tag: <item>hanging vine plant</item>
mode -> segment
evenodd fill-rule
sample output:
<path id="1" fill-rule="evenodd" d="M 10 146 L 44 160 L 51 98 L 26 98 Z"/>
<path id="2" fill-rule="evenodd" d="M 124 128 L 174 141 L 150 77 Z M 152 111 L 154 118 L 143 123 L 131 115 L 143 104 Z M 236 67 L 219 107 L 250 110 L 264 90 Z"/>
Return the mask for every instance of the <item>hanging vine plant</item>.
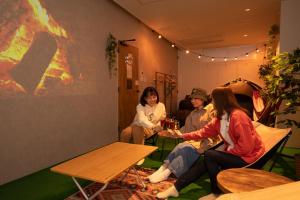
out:
<path id="1" fill-rule="evenodd" d="M 108 63 L 109 75 L 111 79 L 112 75 L 116 75 L 117 68 L 116 66 L 117 48 L 117 41 L 115 37 L 110 33 L 109 34 L 107 39 L 106 50 L 106 59 Z"/>

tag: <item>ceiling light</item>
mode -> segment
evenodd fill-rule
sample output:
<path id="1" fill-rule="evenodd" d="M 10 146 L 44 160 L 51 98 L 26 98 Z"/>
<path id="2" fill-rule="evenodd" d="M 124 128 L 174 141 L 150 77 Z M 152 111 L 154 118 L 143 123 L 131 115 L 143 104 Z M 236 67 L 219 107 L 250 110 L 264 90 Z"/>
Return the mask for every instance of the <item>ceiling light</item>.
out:
<path id="1" fill-rule="evenodd" d="M 247 37 L 248 37 L 248 34 L 245 34 L 242 36 Z"/>
<path id="2" fill-rule="evenodd" d="M 187 55 L 188 54 L 191 52 L 188 50 L 185 51 Z"/>
<path id="3" fill-rule="evenodd" d="M 246 54 L 247 58 L 249 55 L 247 52 Z"/>
<path id="4" fill-rule="evenodd" d="M 163 37 L 160 35 L 157 37 L 160 39 Z"/>
<path id="5" fill-rule="evenodd" d="M 214 57 L 213 58 L 212 56 L 211 61 L 214 61 Z"/>
<path id="6" fill-rule="evenodd" d="M 246 8 L 245 11 L 248 12 L 252 9 L 249 8 Z"/>
<path id="7" fill-rule="evenodd" d="M 258 54 L 260 50 L 258 49 L 256 49 L 256 51 Z"/>
<path id="8" fill-rule="evenodd" d="M 226 56 L 224 59 L 225 63 L 227 60 Z"/>
<path id="9" fill-rule="evenodd" d="M 201 57 L 201 55 L 198 55 L 199 60 Z"/>
<path id="10" fill-rule="evenodd" d="M 237 60 L 239 58 L 236 57 L 233 59 Z"/>
<path id="11" fill-rule="evenodd" d="M 172 45 L 171 45 L 173 49 L 175 46 L 173 43 Z"/>

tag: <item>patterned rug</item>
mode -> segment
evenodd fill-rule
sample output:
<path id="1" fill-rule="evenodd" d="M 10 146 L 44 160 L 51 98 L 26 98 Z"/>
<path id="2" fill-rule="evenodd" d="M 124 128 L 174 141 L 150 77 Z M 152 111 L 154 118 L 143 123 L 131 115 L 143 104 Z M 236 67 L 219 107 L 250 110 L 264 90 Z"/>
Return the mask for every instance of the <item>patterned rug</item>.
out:
<path id="1" fill-rule="evenodd" d="M 94 200 L 153 200 L 158 199 L 154 196 L 159 192 L 163 191 L 170 187 L 175 181 L 175 178 L 170 178 L 166 181 L 160 183 L 154 184 L 149 183 L 145 178 L 154 172 L 154 169 L 137 168 L 138 173 L 143 181 L 147 186 L 145 191 L 142 187 L 138 182 L 135 175 L 133 170 L 131 170 L 124 179 L 120 181 L 124 174 L 124 173 L 120 175 L 116 178 L 110 182 L 106 189 L 94 198 Z M 103 186 L 99 183 L 92 183 L 84 188 L 85 192 L 90 196 Z M 79 191 L 65 199 L 68 200 L 84 200 L 83 196 Z"/>

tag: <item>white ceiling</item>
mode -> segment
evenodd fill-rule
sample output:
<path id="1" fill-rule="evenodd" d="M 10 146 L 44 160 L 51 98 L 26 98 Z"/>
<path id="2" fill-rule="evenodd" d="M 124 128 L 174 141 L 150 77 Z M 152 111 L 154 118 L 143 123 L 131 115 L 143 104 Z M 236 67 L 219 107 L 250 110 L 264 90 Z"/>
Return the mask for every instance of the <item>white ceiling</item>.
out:
<path id="1" fill-rule="evenodd" d="M 275 24 L 279 24 L 280 14 L 280 0 L 113 0 L 119 5 L 152 29 L 181 48 L 195 50 L 206 48 L 214 48 L 231 46 L 250 45 L 254 45 L 262 43 L 268 40 L 268 31 L 271 25 Z M 248 13 L 244 10 L 248 8 L 252 9 Z M 244 37 L 245 33 L 249 36 Z"/>

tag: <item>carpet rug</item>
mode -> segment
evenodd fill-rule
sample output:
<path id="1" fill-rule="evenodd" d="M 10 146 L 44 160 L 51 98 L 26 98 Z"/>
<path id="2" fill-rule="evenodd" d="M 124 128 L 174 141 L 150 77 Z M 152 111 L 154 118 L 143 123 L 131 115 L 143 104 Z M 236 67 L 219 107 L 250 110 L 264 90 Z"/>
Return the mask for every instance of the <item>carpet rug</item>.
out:
<path id="1" fill-rule="evenodd" d="M 148 182 L 146 177 L 152 174 L 154 171 L 153 169 L 137 168 L 138 173 L 146 185 L 146 190 L 143 190 L 143 187 L 138 182 L 135 174 L 133 170 L 130 170 L 126 177 L 121 181 L 122 176 L 123 178 L 124 172 L 110 182 L 105 190 L 104 190 L 93 199 L 95 200 L 152 200 L 157 199 L 156 196 L 157 193 L 165 190 L 171 186 L 175 181 L 177 179 L 171 178 L 167 180 L 160 183 L 154 184 Z M 102 187 L 103 184 L 97 183 L 92 183 L 84 188 L 85 192 L 90 196 Z M 72 195 L 64 200 L 84 200 L 83 196 L 80 192 L 76 192 L 76 193 Z"/>

